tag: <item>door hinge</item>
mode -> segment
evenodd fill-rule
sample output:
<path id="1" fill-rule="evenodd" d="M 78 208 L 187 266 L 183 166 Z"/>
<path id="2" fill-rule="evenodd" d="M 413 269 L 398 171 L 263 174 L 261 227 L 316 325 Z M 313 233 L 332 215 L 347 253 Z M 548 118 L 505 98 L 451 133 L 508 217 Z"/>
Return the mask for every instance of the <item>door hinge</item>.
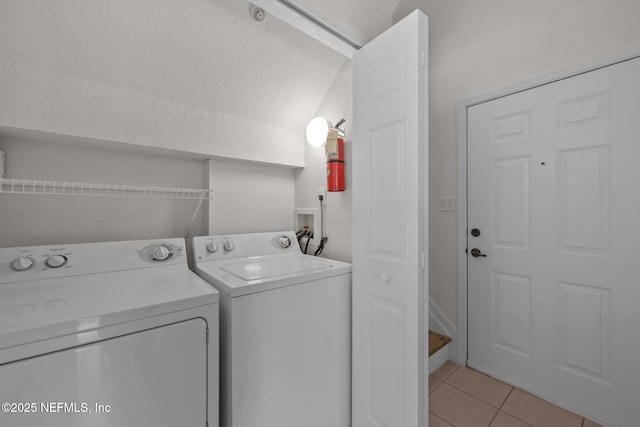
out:
<path id="1" fill-rule="evenodd" d="M 426 268 L 425 267 L 425 254 L 426 253 L 422 252 L 421 257 L 421 261 L 422 269 Z"/>
<path id="2" fill-rule="evenodd" d="M 425 67 L 426 60 L 425 57 L 425 53 L 424 49 L 421 53 L 421 63 L 422 67 Z"/>

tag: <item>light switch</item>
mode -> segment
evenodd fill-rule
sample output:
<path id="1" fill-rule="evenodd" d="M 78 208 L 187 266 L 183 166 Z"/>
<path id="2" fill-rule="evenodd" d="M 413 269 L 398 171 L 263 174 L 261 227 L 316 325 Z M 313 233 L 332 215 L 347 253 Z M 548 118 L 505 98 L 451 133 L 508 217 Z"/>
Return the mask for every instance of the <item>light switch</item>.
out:
<path id="1" fill-rule="evenodd" d="M 455 197 L 448 196 L 450 197 L 441 197 L 440 200 L 440 211 L 455 211 Z"/>

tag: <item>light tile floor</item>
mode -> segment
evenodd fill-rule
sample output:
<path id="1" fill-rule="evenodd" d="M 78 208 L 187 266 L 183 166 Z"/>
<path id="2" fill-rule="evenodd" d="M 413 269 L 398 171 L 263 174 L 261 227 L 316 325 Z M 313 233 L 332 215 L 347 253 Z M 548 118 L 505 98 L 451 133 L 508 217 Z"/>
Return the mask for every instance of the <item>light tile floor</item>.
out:
<path id="1" fill-rule="evenodd" d="M 449 361 L 430 376 L 429 387 L 429 427 L 602 427 L 601 425 L 554 405 L 539 398 L 472 369 L 460 366 Z"/>

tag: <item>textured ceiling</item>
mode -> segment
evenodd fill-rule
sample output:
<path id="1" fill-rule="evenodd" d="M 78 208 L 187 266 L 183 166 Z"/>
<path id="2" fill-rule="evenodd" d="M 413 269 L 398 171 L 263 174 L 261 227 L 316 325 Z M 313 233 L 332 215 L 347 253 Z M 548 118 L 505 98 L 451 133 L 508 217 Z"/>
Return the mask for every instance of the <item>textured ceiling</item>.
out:
<path id="1" fill-rule="evenodd" d="M 4 101 L 0 107 L 0 125 L 145 144 L 209 154 L 294 165 L 300 165 L 303 156 L 304 128 L 317 111 L 346 60 L 343 56 L 272 16 L 259 24 L 251 18 L 249 2 L 242 0 L 111 0 L 106 2 L 79 0 L 5 0 L 0 3 L 0 96 Z M 295 156 L 287 159 L 288 151 L 295 151 Z"/>
<path id="2" fill-rule="evenodd" d="M 0 100 L 0 126 L 12 127 L 180 150 L 202 154 L 298 166 L 304 164 L 304 130 L 310 118 L 314 117 L 348 58 L 268 13 L 264 22 L 255 22 L 250 14 L 251 4 L 245 0 L 46 0 L 3 0 L 0 4 Z M 416 0 L 294 0 L 328 23 L 365 43 L 391 26 L 400 4 Z"/>

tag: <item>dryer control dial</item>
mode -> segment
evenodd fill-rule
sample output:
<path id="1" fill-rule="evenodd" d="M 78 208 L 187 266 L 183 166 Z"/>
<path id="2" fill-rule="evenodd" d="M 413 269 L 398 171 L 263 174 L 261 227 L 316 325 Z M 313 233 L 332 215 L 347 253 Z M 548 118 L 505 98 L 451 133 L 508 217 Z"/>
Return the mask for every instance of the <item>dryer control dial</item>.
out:
<path id="1" fill-rule="evenodd" d="M 280 237 L 279 236 L 278 242 L 280 246 L 280 247 L 285 249 L 290 247 L 291 245 L 291 240 L 288 236 L 284 235 Z"/>
<path id="2" fill-rule="evenodd" d="M 235 246 L 232 240 L 226 240 L 224 244 L 224 247 L 225 251 L 232 251 L 235 247 Z"/>
<path id="3" fill-rule="evenodd" d="M 210 242 L 207 246 L 207 250 L 209 253 L 213 253 L 217 252 L 219 248 L 217 244 L 214 242 Z"/>
<path id="4" fill-rule="evenodd" d="M 49 256 L 45 262 L 46 266 L 52 268 L 57 268 L 61 267 L 66 264 L 67 260 L 66 256 L 60 255 L 51 255 L 53 256 Z"/>
<path id="5" fill-rule="evenodd" d="M 142 261 L 155 264 L 169 262 L 182 256 L 183 252 L 183 248 L 169 242 L 154 242 L 138 250 L 137 251 L 139 257 Z"/>
<path id="6" fill-rule="evenodd" d="M 163 261 L 167 259 L 168 259 L 171 254 L 171 251 L 166 247 L 162 245 L 159 245 L 152 250 L 152 254 L 153 260 L 158 261 Z"/>
<path id="7" fill-rule="evenodd" d="M 31 258 L 27 257 L 21 256 L 20 257 L 14 260 L 11 265 L 14 270 L 19 271 L 23 271 L 27 270 L 33 266 L 34 262 Z"/>

